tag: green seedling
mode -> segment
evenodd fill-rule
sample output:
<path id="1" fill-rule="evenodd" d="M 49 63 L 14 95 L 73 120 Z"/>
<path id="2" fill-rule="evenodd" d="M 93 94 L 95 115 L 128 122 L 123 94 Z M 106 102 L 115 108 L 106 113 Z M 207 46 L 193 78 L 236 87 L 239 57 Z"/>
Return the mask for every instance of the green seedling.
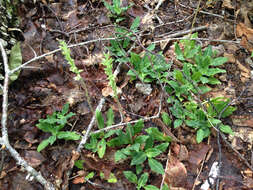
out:
<path id="1" fill-rule="evenodd" d="M 85 92 L 85 96 L 86 96 L 89 107 L 93 114 L 94 112 L 94 111 L 92 107 L 90 98 L 88 90 L 86 84 L 84 80 L 81 76 L 82 69 L 78 69 L 76 65 L 75 64 L 74 59 L 72 59 L 70 50 L 67 45 L 65 41 L 60 40 L 59 42 L 60 44 L 60 48 L 62 52 L 62 53 L 67 61 L 67 62 L 70 67 L 70 71 L 74 73 L 76 76 L 74 78 L 75 80 L 80 82 L 81 87 L 83 88 Z"/>
<path id="2" fill-rule="evenodd" d="M 107 144 L 106 139 L 113 135 L 115 132 L 116 134 L 116 130 L 110 130 L 109 132 L 105 133 L 106 132 L 102 132 L 95 134 L 91 134 L 90 141 L 90 142 L 85 144 L 85 148 L 95 153 L 96 151 L 98 154 L 99 158 L 103 158 L 104 155 L 106 151 L 106 148 Z M 96 119 L 98 124 L 98 128 L 100 129 L 104 129 L 105 125 L 104 119 L 101 112 L 97 110 L 96 111 Z M 106 126 L 110 126 L 113 124 L 114 124 L 114 114 L 112 109 L 110 108 L 107 112 L 107 119 Z"/>
<path id="3" fill-rule="evenodd" d="M 121 0 L 113 0 L 112 4 L 107 3 L 105 0 L 103 0 L 103 2 L 105 6 L 110 12 L 109 17 L 114 18 L 116 19 L 116 23 L 118 23 L 126 18 L 123 17 L 123 13 L 125 13 L 132 5 L 131 3 L 129 6 L 123 7 L 122 4 Z"/>
<path id="4" fill-rule="evenodd" d="M 49 138 L 42 141 L 37 148 L 38 153 L 39 152 L 45 148 L 50 144 L 51 146 L 57 139 L 72 140 L 78 140 L 80 139 L 80 135 L 75 132 L 65 131 L 61 131 L 67 123 L 67 120 L 76 114 L 72 113 L 73 112 L 68 113 L 69 108 L 69 104 L 65 104 L 63 107 L 62 111 L 58 112 L 54 112 L 52 115 L 48 115 L 46 119 L 40 119 L 38 124 L 36 126 L 40 129 L 45 132 L 51 133 L 51 135 Z"/>
<path id="5" fill-rule="evenodd" d="M 84 160 L 76 160 L 74 164 L 78 169 L 82 170 L 84 169 L 83 162 L 84 164 Z M 108 183 L 117 183 L 117 179 L 113 173 L 110 173 L 110 175 L 108 179 L 106 179 Z M 95 175 L 95 173 L 93 172 L 91 172 L 85 176 L 85 180 L 87 180 L 92 179 Z M 100 177 L 101 179 L 105 179 L 105 176 L 103 172 L 100 172 Z"/>
<path id="6" fill-rule="evenodd" d="M 148 83 L 159 80 L 163 82 L 167 81 L 169 74 L 168 70 L 170 69 L 171 65 L 166 63 L 161 53 L 157 55 L 156 55 L 149 53 L 155 49 L 155 44 L 152 44 L 146 49 L 150 52 L 145 53 L 144 57 L 140 55 L 132 52 L 130 54 L 130 62 L 133 67 L 135 71 L 135 73 L 133 70 L 129 70 L 127 74 L 131 77 L 131 80 L 135 80 L 138 78 L 137 77 L 144 82 Z"/>
<path id="7" fill-rule="evenodd" d="M 147 173 L 146 172 L 141 175 L 139 179 L 138 178 L 136 174 L 131 171 L 124 171 L 123 173 L 126 178 L 132 183 L 136 184 L 136 189 L 139 190 L 142 188 L 144 188 L 146 190 L 158 190 L 160 189 L 155 186 L 153 185 L 146 185 L 148 181 L 149 174 Z M 164 186 L 163 184 L 162 190 L 169 190 L 168 186 L 165 184 Z"/>
<path id="8" fill-rule="evenodd" d="M 146 135 L 137 135 L 143 130 L 144 124 L 142 120 L 133 126 L 127 125 L 126 132 L 120 131 L 115 135 L 119 136 L 114 138 L 108 142 L 108 146 L 112 146 L 113 147 L 117 146 L 128 145 L 127 147 L 119 150 L 115 153 L 115 162 L 123 161 L 129 158 L 131 159 L 130 165 L 135 166 L 137 175 L 141 174 L 144 166 L 144 162 L 147 160 L 149 166 L 152 171 L 158 174 L 164 174 L 164 169 L 162 164 L 154 158 L 167 150 L 167 148 L 171 139 L 170 137 L 165 135 L 159 131 L 156 127 L 152 127 L 145 129 Z M 138 182 L 140 189 L 143 185 L 143 183 Z M 136 182 L 137 185 L 137 179 Z M 161 144 L 156 144 L 159 143 Z"/>
<path id="9" fill-rule="evenodd" d="M 130 30 L 125 29 L 127 28 L 117 27 L 115 29 L 115 37 L 118 38 L 114 40 L 110 40 L 110 43 L 112 45 L 106 48 L 110 51 L 110 55 L 114 56 L 116 60 L 116 62 L 123 63 L 129 62 L 128 54 L 127 52 L 129 48 L 130 48 L 132 44 L 134 45 L 134 43 L 130 43 L 136 41 L 136 37 L 132 34 L 138 32 L 138 28 L 140 23 L 140 17 L 137 17 L 133 22 L 130 28 Z"/>

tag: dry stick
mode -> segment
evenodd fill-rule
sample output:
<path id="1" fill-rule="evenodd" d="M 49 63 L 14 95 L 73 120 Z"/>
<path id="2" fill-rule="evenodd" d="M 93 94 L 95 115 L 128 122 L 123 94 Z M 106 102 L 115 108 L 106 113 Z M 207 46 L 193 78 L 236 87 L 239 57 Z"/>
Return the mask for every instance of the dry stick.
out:
<path id="1" fill-rule="evenodd" d="M 37 181 L 41 183 L 47 190 L 55 190 L 54 185 L 49 182 L 38 172 L 27 163 L 14 148 L 10 145 L 8 136 L 7 123 L 8 100 L 8 88 L 10 72 L 6 53 L 2 44 L 2 40 L 0 38 L 0 47 L 2 54 L 5 72 L 4 84 L 3 89 L 3 95 L 2 110 L 2 114 L 1 123 L 2 127 L 1 132 L 2 130 L 2 136 L 0 139 L 0 144 L 1 144 L 7 148 L 11 155 L 17 162 L 17 164 L 23 166 L 29 174 L 30 174 L 35 177 Z"/>
<path id="2" fill-rule="evenodd" d="M 223 43 L 229 43 L 240 44 L 240 40 L 235 41 L 231 40 L 220 40 L 216 39 L 200 38 L 191 38 L 191 40 L 202 41 L 218 42 Z M 158 43 L 166 41 L 175 40 L 180 40 L 184 39 L 183 40 L 187 38 L 183 37 L 177 38 L 169 37 L 169 36 L 164 39 L 158 40 L 151 43 Z"/>
<path id="3" fill-rule="evenodd" d="M 50 52 L 43 54 L 39 56 L 35 57 L 21 65 L 10 71 L 9 70 L 9 75 L 10 75 L 23 68 L 27 65 L 35 61 L 45 57 L 47 56 L 61 51 L 60 47 L 59 49 L 54 50 Z M 101 39 L 97 39 L 83 42 L 76 44 L 68 45 L 69 48 L 80 46 L 81 46 L 91 43 L 101 41 L 105 41 L 114 40 L 117 38 L 99 38 Z"/>
<path id="4" fill-rule="evenodd" d="M 92 132 L 90 133 L 93 134 L 99 133 L 103 131 L 108 131 L 108 130 L 116 128 L 121 126 L 125 126 L 129 124 L 134 124 L 140 121 L 140 120 L 147 121 L 158 118 L 160 117 L 161 107 L 161 100 L 160 102 L 159 109 L 157 114 L 153 116 L 146 118 L 141 119 L 128 122 L 122 123 L 117 124 L 109 126 L 105 128 Z"/>
<path id="5" fill-rule="evenodd" d="M 96 117 L 95 113 L 94 113 L 90 123 L 84 136 L 83 135 L 81 141 L 78 146 L 77 151 L 78 152 L 79 152 L 80 154 L 81 150 L 85 144 L 89 136 L 91 129 L 96 122 Z M 105 98 L 101 98 L 99 103 L 96 109 L 97 110 L 101 111 L 102 108 L 105 102 Z"/>
<path id="6" fill-rule="evenodd" d="M 79 145 L 77 149 L 77 153 L 78 151 L 80 154 L 81 149 L 85 144 L 88 139 L 88 138 L 90 134 L 91 129 L 95 123 L 96 121 L 96 116 L 94 112 L 93 115 L 93 116 L 89 124 L 86 132 L 84 136 L 82 136 L 81 143 L 80 141 Z M 96 109 L 96 110 L 101 111 L 102 108 L 105 102 L 105 98 L 103 96 L 100 100 L 100 101 Z M 120 68 L 122 64 L 119 64 L 113 74 L 116 76 L 119 74 L 120 70 Z M 121 116 L 124 113 L 120 113 Z M 120 107 L 119 109 L 121 109 Z"/>

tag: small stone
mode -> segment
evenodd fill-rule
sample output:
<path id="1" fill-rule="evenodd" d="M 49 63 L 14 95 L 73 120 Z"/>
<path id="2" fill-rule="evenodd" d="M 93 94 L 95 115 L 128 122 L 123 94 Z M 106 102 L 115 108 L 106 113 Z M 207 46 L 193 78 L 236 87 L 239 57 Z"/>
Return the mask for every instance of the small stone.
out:
<path id="1" fill-rule="evenodd" d="M 137 90 L 141 93 L 145 95 L 150 95 L 152 91 L 151 84 L 136 83 L 136 86 L 135 86 Z"/>

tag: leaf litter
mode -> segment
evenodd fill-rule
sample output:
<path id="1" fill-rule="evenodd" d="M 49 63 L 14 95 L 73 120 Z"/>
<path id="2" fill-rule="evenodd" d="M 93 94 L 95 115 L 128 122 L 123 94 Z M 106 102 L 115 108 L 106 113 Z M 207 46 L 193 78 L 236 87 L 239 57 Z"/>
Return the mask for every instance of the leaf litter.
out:
<path id="1" fill-rule="evenodd" d="M 55 181 L 59 188 L 82 189 L 79 184 L 86 188 L 109 188 L 134 189 L 135 187 L 126 180 L 121 173 L 126 170 L 130 170 L 129 163 L 125 162 L 117 164 L 112 160 L 115 149 L 108 149 L 104 159 L 100 159 L 94 154 L 84 149 L 81 153 L 79 159 L 84 161 L 82 171 L 73 166 L 76 159 L 73 152 L 77 144 L 60 141 L 40 154 L 35 152 L 38 143 L 43 139 L 48 138 L 48 134 L 41 133 L 35 127 L 38 120 L 55 111 L 59 111 L 66 102 L 70 103 L 71 111 L 78 115 L 71 119 L 67 128 L 82 133 L 86 129 L 92 116 L 87 104 L 84 93 L 73 80 L 74 75 L 69 72 L 61 54 L 56 53 L 30 65 L 32 69 L 24 68 L 15 83 L 11 84 L 10 95 L 10 116 L 9 126 L 13 126 L 9 131 L 11 141 L 29 163 L 40 170 L 45 177 L 51 181 Z M 233 123 L 234 136 L 228 136 L 232 146 L 237 150 L 241 150 L 242 154 L 252 162 L 251 152 L 252 146 L 252 110 L 252 81 L 250 62 L 244 62 L 252 50 L 252 17 L 250 17 L 252 5 L 248 2 L 241 2 L 236 7 L 233 0 L 226 0 L 222 4 L 216 3 L 207 6 L 203 5 L 203 9 L 212 13 L 221 15 L 220 7 L 228 14 L 228 20 L 199 12 L 197 19 L 197 25 L 204 25 L 209 23 L 218 25 L 214 30 L 200 33 L 201 37 L 215 36 L 215 39 L 224 40 L 232 40 L 236 37 L 242 39 L 240 43 L 244 50 L 237 44 L 231 45 L 227 43 L 221 44 L 217 42 L 202 42 L 204 47 L 210 44 L 215 47 L 222 46 L 221 54 L 229 59 L 228 63 L 224 66 L 227 72 L 223 77 L 222 84 L 208 93 L 209 98 L 221 96 L 235 99 L 245 90 L 241 97 L 234 104 L 238 109 L 226 123 Z M 34 56 L 32 49 L 39 55 L 58 48 L 57 38 L 65 37 L 73 43 L 77 43 L 86 40 L 113 36 L 114 29 L 102 28 L 112 22 L 105 18 L 105 10 L 101 1 L 80 2 L 74 1 L 66 1 L 57 3 L 41 1 L 41 5 L 29 3 L 24 3 L 20 9 L 24 9 L 22 20 L 25 41 L 21 43 L 23 62 L 28 61 Z M 181 142 L 173 142 L 171 146 L 172 155 L 164 153 L 158 158 L 163 160 L 164 168 L 167 160 L 165 182 L 172 188 L 191 189 L 199 172 L 197 188 L 207 179 L 208 173 L 215 159 L 219 154 L 214 131 L 210 140 L 200 144 L 196 144 L 195 137 L 190 129 L 169 129 Z M 192 20 L 187 19 L 192 13 L 192 9 L 183 7 L 187 2 L 193 8 L 197 1 L 188 2 L 180 1 L 176 4 L 169 1 L 163 1 L 158 11 L 150 12 L 149 8 L 153 9 L 157 2 L 149 1 L 138 2 L 132 1 L 136 4 L 126 12 L 132 17 L 141 16 L 141 30 L 149 34 L 143 41 L 145 46 L 153 39 L 158 39 L 171 33 L 190 28 Z M 74 48 L 71 53 L 76 63 L 80 69 L 86 69 L 81 75 L 87 82 L 93 106 L 95 106 L 103 94 L 108 100 L 103 112 L 112 106 L 117 111 L 114 101 L 106 94 L 113 94 L 108 85 L 106 76 L 100 64 L 106 43 L 97 42 L 85 47 Z M 162 90 L 154 82 L 151 86 L 137 85 L 127 79 L 123 79 L 122 94 L 121 101 L 124 107 L 127 121 L 135 120 L 139 116 L 151 116 L 158 112 Z M 224 171 L 220 179 L 223 189 L 236 188 L 252 188 L 252 171 L 248 170 L 246 166 L 241 163 L 239 158 L 231 153 L 229 147 L 223 146 L 224 162 Z M 16 167 L 12 159 L 7 155 L 2 173 L 8 174 L 0 178 L 0 189 L 43 189 L 38 183 L 34 188 L 26 179 L 22 170 Z M 168 59 L 175 59 L 173 45 L 168 42 L 162 50 Z M 145 169 L 150 175 L 150 184 L 161 185 L 162 178 Z M 100 186 L 94 186 L 83 179 L 92 171 L 96 172 L 95 176 L 92 180 Z M 232 18 L 237 20 L 236 33 L 224 30 L 224 21 L 226 26 L 233 27 Z M 108 183 L 111 172 L 117 177 L 118 184 Z M 125 20 L 122 25 L 129 26 L 131 22 Z M 202 162 L 204 166 L 204 173 L 200 171 Z M 152 126 L 156 122 L 151 121 L 146 124 Z M 161 109 L 168 109 L 165 102 Z M 104 172 L 104 178 L 100 177 L 100 172 Z M 237 13 L 234 15 L 228 10 L 233 10 Z M 46 23 L 42 23 L 40 18 L 44 18 Z M 125 76 L 123 71 L 118 77 Z M 185 21 L 177 23 L 180 19 L 185 19 Z M 104 88 L 109 92 L 103 93 Z M 34 12 L 29 11 L 31 6 Z M 46 30 L 41 25 L 46 25 Z M 118 114 L 115 119 L 120 119 Z M 77 30 L 83 30 L 80 34 Z M 229 183 L 228 177 L 232 179 Z"/>

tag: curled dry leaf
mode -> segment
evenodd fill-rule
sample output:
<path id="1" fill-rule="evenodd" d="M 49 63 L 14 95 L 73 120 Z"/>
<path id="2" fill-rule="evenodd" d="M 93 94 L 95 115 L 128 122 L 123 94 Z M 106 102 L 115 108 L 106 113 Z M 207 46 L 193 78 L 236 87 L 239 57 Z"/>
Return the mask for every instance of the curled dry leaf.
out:
<path id="1" fill-rule="evenodd" d="M 237 23 L 236 32 L 238 37 L 242 37 L 241 44 L 241 45 L 249 51 L 252 52 L 253 50 L 253 29 L 246 27 L 243 23 L 239 23 L 238 25 Z"/>

